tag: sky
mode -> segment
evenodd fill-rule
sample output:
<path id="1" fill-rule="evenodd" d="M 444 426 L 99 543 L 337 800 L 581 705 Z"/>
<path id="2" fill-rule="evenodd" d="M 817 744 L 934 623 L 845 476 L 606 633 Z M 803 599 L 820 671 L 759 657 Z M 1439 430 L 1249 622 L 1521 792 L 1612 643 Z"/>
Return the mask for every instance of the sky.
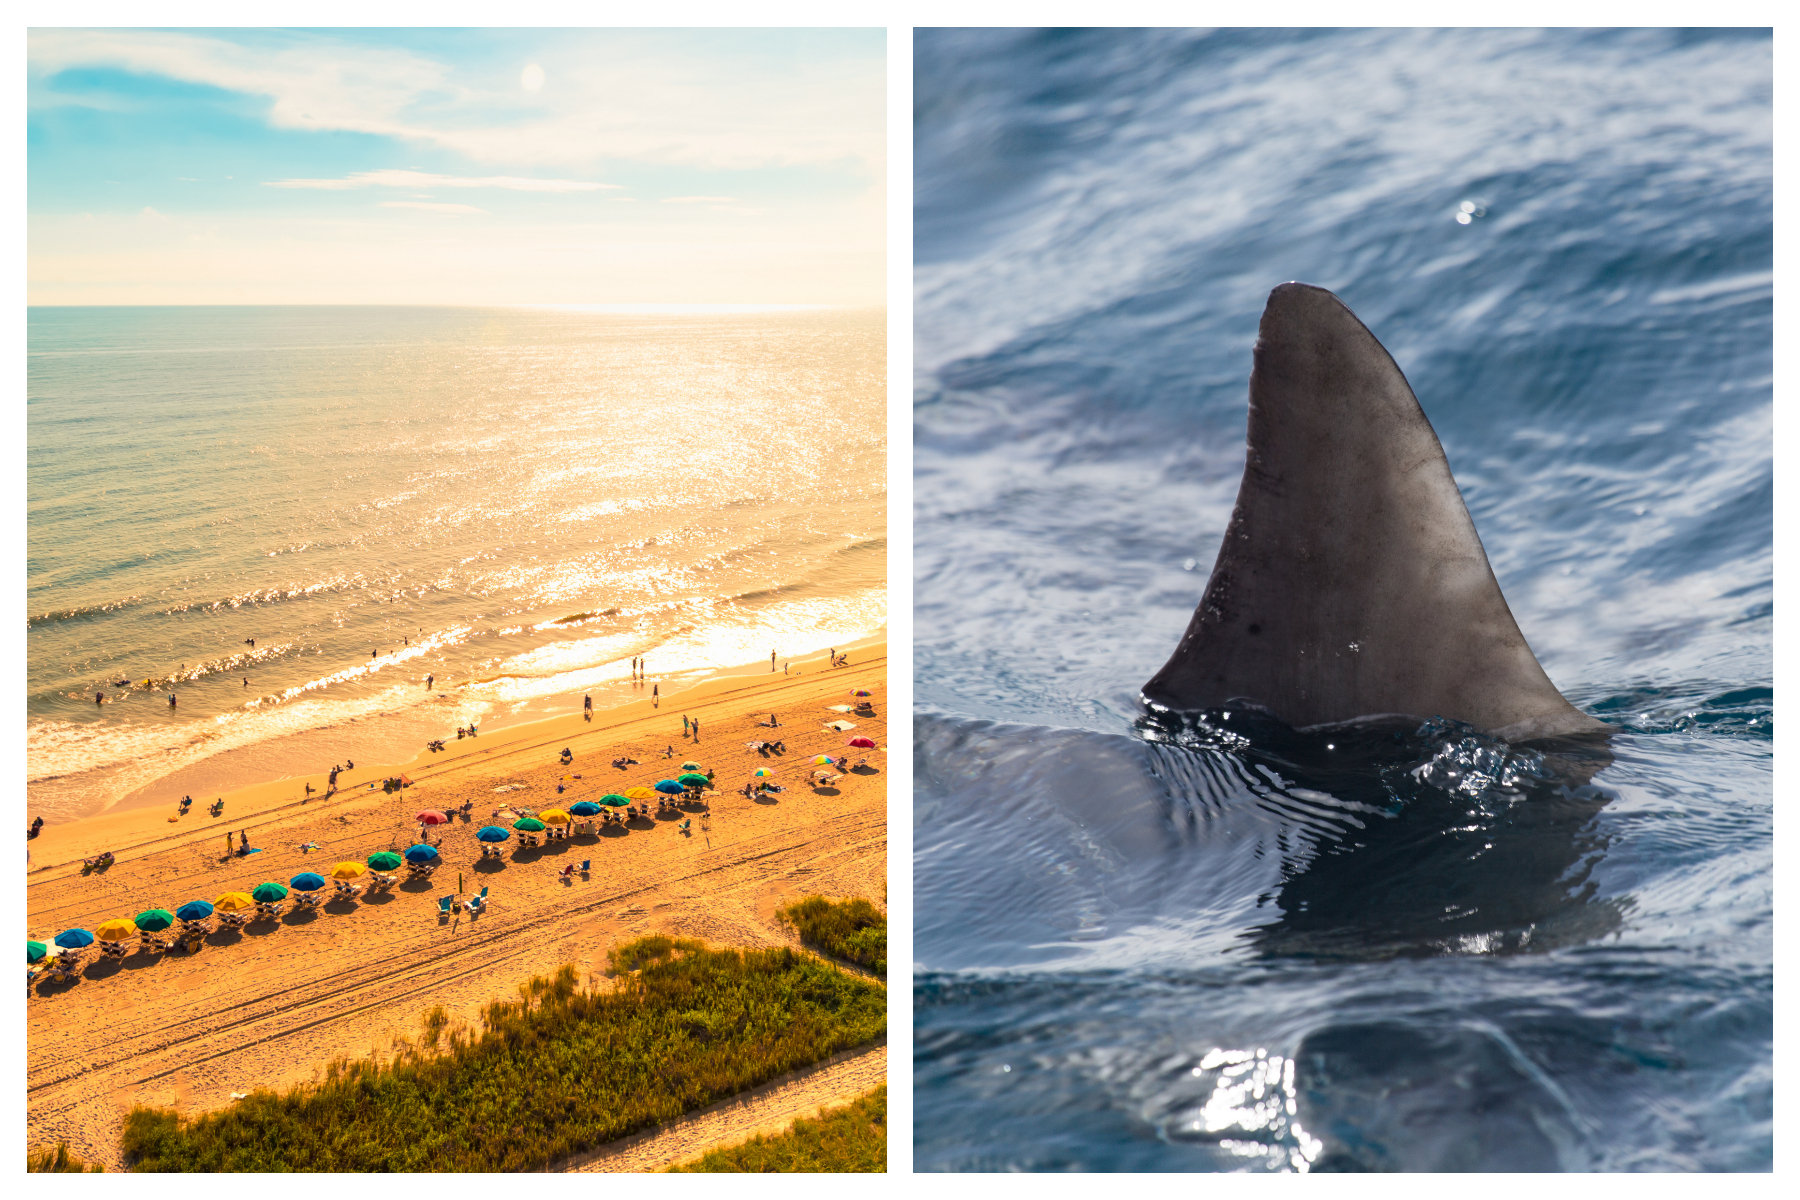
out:
<path id="1" fill-rule="evenodd" d="M 170 30 L 33 29 L 27 36 L 27 302 L 34 305 L 254 304 L 879 305 L 885 304 L 886 33 L 882 30 Z"/>

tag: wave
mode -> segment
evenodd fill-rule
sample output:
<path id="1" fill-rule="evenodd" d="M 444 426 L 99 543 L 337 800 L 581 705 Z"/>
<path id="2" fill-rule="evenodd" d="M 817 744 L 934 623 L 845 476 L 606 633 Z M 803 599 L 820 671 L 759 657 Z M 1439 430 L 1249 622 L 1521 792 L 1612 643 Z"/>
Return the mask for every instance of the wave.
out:
<path id="1" fill-rule="evenodd" d="M 132 595 L 115 600 L 88 606 L 77 606 L 69 609 L 49 611 L 27 617 L 27 628 L 48 624 L 86 619 L 129 608 L 145 600 L 143 595 Z"/>

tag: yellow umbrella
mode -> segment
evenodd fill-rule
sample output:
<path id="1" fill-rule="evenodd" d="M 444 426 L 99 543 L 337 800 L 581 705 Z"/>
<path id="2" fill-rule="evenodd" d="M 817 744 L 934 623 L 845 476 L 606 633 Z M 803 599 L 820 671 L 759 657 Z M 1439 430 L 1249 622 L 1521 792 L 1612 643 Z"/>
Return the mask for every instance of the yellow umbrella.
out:
<path id="1" fill-rule="evenodd" d="M 355 879 L 366 873 L 368 869 L 364 863 L 352 861 L 346 861 L 336 864 L 331 871 L 331 875 L 334 879 L 346 881 Z"/>
<path id="2" fill-rule="evenodd" d="M 633 787 L 621 793 L 629 800 L 642 800 L 654 798 L 658 793 L 651 787 Z"/>
<path id="3" fill-rule="evenodd" d="M 541 811 L 538 815 L 538 819 L 548 824 L 567 824 L 570 820 L 570 816 L 566 811 L 555 808 Z"/>
<path id="4" fill-rule="evenodd" d="M 95 933 L 100 940 L 112 942 L 127 940 L 136 940 L 138 936 L 138 929 L 133 921 L 120 918 L 106 921 L 97 926 Z"/>
<path id="5" fill-rule="evenodd" d="M 831 756 L 822 754 L 815 757 L 813 761 L 814 765 L 822 765 L 835 764 L 836 760 Z"/>
<path id="6" fill-rule="evenodd" d="M 248 910 L 256 908 L 256 902 L 249 894 L 241 892 L 229 892 L 217 898 L 213 903 L 216 911 L 229 912 Z"/>

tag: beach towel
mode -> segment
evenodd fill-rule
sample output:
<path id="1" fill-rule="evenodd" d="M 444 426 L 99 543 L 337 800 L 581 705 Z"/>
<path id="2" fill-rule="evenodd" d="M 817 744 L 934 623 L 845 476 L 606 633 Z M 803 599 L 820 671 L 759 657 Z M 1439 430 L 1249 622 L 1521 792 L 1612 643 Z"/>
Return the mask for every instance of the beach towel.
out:
<path id="1" fill-rule="evenodd" d="M 849 731 L 857 727 L 855 724 L 844 720 L 839 720 L 827 723 L 826 727 L 841 732 Z"/>
<path id="2" fill-rule="evenodd" d="M 828 710 L 843 713 L 849 713 L 853 711 L 852 705 L 832 705 L 827 706 Z"/>

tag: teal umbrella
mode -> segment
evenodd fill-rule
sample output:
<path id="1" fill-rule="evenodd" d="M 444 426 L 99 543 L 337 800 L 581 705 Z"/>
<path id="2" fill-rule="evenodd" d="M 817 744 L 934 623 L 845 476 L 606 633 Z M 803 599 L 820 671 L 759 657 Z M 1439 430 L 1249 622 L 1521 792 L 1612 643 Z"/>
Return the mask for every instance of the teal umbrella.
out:
<path id="1" fill-rule="evenodd" d="M 42 961 L 49 953 L 47 945 L 42 942 L 27 940 L 27 957 L 28 965 Z"/>
<path id="2" fill-rule="evenodd" d="M 591 801 L 584 800 L 572 804 L 568 810 L 572 815 L 586 817 L 597 815 L 601 810 L 600 806 Z"/>
<path id="3" fill-rule="evenodd" d="M 80 949 L 91 945 L 95 939 L 93 934 L 85 929 L 77 928 L 73 928 L 60 932 L 54 939 L 56 946 L 65 949 Z"/>
<path id="4" fill-rule="evenodd" d="M 321 875 L 311 872 L 303 872 L 290 879 L 289 883 L 293 888 L 305 892 L 320 890 L 325 886 L 326 881 Z"/>
<path id="5" fill-rule="evenodd" d="M 416 844 L 406 849 L 405 858 L 409 863 L 420 864 L 430 863 L 439 857 L 438 851 L 433 846 L 422 844 Z"/>
<path id="6" fill-rule="evenodd" d="M 153 909 L 138 913 L 133 921 L 140 930 L 150 932 L 160 932 L 171 927 L 176 920 L 175 915 L 165 910 Z"/>
<path id="7" fill-rule="evenodd" d="M 207 919 L 213 915 L 214 907 L 210 902 L 203 900 L 194 900 L 181 905 L 176 911 L 175 915 L 181 921 L 199 921 Z"/>
<path id="8" fill-rule="evenodd" d="M 252 892 L 252 898 L 259 903 L 270 904 L 283 901 L 289 896 L 289 888 L 279 883 L 270 881 L 259 884 Z"/>
<path id="9" fill-rule="evenodd" d="M 680 794 L 686 790 L 682 784 L 672 779 L 663 779 L 654 785 L 655 790 L 671 795 Z"/>
<path id="10" fill-rule="evenodd" d="M 511 835 L 510 831 L 502 827 L 489 825 L 479 830 L 476 835 L 479 840 L 485 843 L 497 843 L 507 840 Z"/>

